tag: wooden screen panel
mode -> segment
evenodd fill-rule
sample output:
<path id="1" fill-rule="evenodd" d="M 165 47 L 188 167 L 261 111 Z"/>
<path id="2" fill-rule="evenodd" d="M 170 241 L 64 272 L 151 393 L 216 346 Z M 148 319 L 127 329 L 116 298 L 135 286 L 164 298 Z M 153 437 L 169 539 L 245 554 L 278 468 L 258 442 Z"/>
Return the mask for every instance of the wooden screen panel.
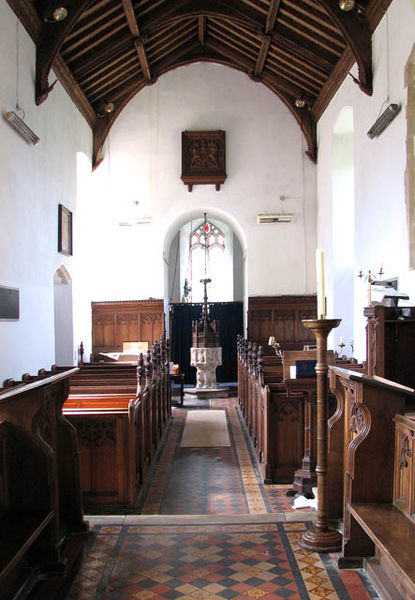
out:
<path id="1" fill-rule="evenodd" d="M 288 296 L 252 297 L 248 299 L 248 338 L 262 345 L 267 345 L 269 336 L 274 336 L 283 349 L 291 350 L 300 349 L 306 344 L 315 344 L 315 339 L 312 332 L 304 327 L 301 322 L 302 319 L 316 318 L 317 310 L 315 295 L 304 295 L 298 296 L 290 295 Z"/>
<path id="2" fill-rule="evenodd" d="M 162 315 L 154 313 L 150 313 L 146 314 L 145 313 L 140 315 L 140 322 L 141 340 L 152 340 L 152 343 L 156 338 L 159 342 L 162 329 Z"/>
<path id="3" fill-rule="evenodd" d="M 95 357 L 102 352 L 121 352 L 123 348 L 123 342 L 130 341 L 148 342 L 149 346 L 153 344 L 155 339 L 159 340 L 164 332 L 164 303 L 162 299 L 150 299 L 152 300 L 104 302 L 92 302 L 92 351 Z"/>

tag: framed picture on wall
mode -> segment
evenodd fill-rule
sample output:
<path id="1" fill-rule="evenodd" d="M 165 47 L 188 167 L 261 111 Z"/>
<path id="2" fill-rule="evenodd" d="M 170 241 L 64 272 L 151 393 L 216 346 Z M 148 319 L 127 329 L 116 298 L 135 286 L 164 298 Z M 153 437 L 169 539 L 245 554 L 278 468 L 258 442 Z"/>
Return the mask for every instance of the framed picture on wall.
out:
<path id="1" fill-rule="evenodd" d="M 72 255 L 72 212 L 62 205 L 60 203 L 58 206 L 58 252 L 67 255 Z"/>

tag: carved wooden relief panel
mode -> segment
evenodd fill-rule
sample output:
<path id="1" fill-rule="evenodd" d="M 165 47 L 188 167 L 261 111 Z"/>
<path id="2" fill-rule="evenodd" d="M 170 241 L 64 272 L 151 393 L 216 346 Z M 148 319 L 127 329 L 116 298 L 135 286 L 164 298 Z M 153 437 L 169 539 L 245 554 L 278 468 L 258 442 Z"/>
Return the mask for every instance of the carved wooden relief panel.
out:
<path id="1" fill-rule="evenodd" d="M 181 178 L 184 184 L 188 185 L 188 190 L 191 191 L 194 184 L 213 184 L 218 191 L 221 185 L 226 179 L 225 131 L 184 131 L 182 134 L 182 173 Z"/>
<path id="2" fill-rule="evenodd" d="M 394 484 L 394 489 L 393 496 L 395 506 L 401 510 L 406 515 L 415 521 L 415 462 L 414 458 L 415 446 L 415 420 L 405 415 L 396 415 L 395 420 L 396 427 L 395 434 Z"/>

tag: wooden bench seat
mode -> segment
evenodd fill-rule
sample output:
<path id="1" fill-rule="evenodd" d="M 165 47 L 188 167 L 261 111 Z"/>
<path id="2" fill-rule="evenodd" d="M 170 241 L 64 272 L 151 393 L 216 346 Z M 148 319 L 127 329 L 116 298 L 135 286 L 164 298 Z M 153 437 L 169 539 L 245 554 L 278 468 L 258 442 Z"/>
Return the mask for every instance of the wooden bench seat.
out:
<path id="1" fill-rule="evenodd" d="M 56 374 L 49 373 L 38 376 L 24 376 L 26 383 L 4 389 L 0 394 L 0 598 L 7 600 L 23 597 L 28 598 L 35 584 L 46 579 L 52 567 L 55 575 L 65 576 L 66 570 L 79 554 L 88 528 L 83 519 L 80 487 L 78 449 L 75 431 L 68 421 L 62 417 L 62 407 L 69 389 L 69 379 L 76 369 Z"/>
<path id="2" fill-rule="evenodd" d="M 381 563 L 388 563 L 390 567 L 388 571 L 395 574 L 393 585 L 398 586 L 403 598 L 415 598 L 415 562 L 414 558 L 415 544 L 415 525 L 398 509 L 392 504 L 361 503 L 349 504 L 350 514 L 375 544 L 377 551 L 377 557 Z"/>
<path id="3" fill-rule="evenodd" d="M 94 510 L 103 506 L 118 506 L 126 509 L 135 507 L 137 495 L 143 482 L 146 469 L 145 442 L 148 437 L 148 431 L 145 431 L 141 397 L 136 399 L 136 394 L 100 394 L 97 390 L 92 394 L 69 394 L 62 411 L 65 417 L 73 424 L 77 431 L 80 454 L 81 479 L 84 505 L 87 510 Z"/>
<path id="4" fill-rule="evenodd" d="M 156 344 L 152 351 L 146 354 L 146 363 L 141 355 L 138 365 L 104 363 L 84 366 L 70 381 L 70 392 L 64 406 L 63 413 L 77 429 L 80 448 L 83 498 L 87 510 L 106 512 L 112 508 L 134 510 L 143 484 L 170 415 L 170 400 L 171 396 L 167 349 Z"/>
<path id="5" fill-rule="evenodd" d="M 122 393 L 118 394 L 69 394 L 64 406 L 64 414 L 69 414 L 73 411 L 82 410 L 100 410 L 127 409 L 130 402 L 134 402 L 136 399 L 135 394 Z"/>

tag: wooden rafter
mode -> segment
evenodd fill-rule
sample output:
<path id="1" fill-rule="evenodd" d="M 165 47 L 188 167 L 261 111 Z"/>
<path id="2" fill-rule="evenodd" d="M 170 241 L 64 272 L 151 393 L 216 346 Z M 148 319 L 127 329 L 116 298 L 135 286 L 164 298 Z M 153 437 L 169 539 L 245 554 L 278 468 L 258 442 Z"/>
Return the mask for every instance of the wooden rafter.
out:
<path id="1" fill-rule="evenodd" d="M 272 39 L 269 33 L 274 29 L 281 0 L 271 0 L 267 16 L 265 27 L 265 35 L 261 35 L 261 46 L 258 55 L 254 71 L 254 78 L 260 78 L 267 58 Z"/>
<path id="2" fill-rule="evenodd" d="M 199 16 L 198 21 L 198 35 L 199 41 L 202 46 L 204 46 L 206 42 L 207 27 L 206 26 L 206 17 L 202 16 Z"/>
<path id="3" fill-rule="evenodd" d="M 161 7 L 158 11 L 144 19 L 140 19 L 143 35 L 157 27 L 159 27 L 166 23 L 192 17 L 197 18 L 201 16 L 213 17 L 242 23 L 244 26 L 256 31 L 263 29 L 263 22 L 259 16 L 257 11 L 249 7 L 230 0 L 179 0 L 176 2 L 171 2 L 166 6 Z"/>
<path id="4" fill-rule="evenodd" d="M 264 34 L 261 37 L 261 45 L 254 71 L 254 75 L 256 78 L 260 78 L 268 53 L 272 38 L 268 35 Z"/>
<path id="5" fill-rule="evenodd" d="M 268 12 L 267 17 L 265 28 L 265 33 L 267 34 L 274 30 L 281 1 L 282 0 L 271 0 L 270 5 Z"/>
<path id="6" fill-rule="evenodd" d="M 152 78 L 144 44 L 144 40 L 140 33 L 140 32 L 134 10 L 131 0 L 122 0 L 122 3 L 130 31 L 134 39 L 134 44 L 140 63 L 141 68 L 147 81 L 150 82 Z"/>
<path id="7" fill-rule="evenodd" d="M 43 22 L 39 0 L 7 0 L 36 43 L 36 102 L 44 101 L 51 88 L 48 79 L 52 69 L 94 130 L 94 165 L 98 162 L 106 135 L 126 102 L 161 75 L 178 66 L 201 60 L 219 63 L 248 74 L 252 79 L 265 85 L 285 103 L 297 120 L 307 140 L 309 157 L 316 158 L 316 123 L 355 61 L 358 66 L 358 85 L 368 94 L 372 88 L 371 35 L 392 0 L 360 0 L 351 12 L 342 12 L 335 0 L 166 0 L 66 0 L 65 5 L 69 12 L 67 19 L 54 23 Z M 100 107 L 104 98 L 116 103 L 116 112 L 102 117 Z M 307 97 L 306 110 L 296 110 L 294 103 L 299 96 Z"/>

